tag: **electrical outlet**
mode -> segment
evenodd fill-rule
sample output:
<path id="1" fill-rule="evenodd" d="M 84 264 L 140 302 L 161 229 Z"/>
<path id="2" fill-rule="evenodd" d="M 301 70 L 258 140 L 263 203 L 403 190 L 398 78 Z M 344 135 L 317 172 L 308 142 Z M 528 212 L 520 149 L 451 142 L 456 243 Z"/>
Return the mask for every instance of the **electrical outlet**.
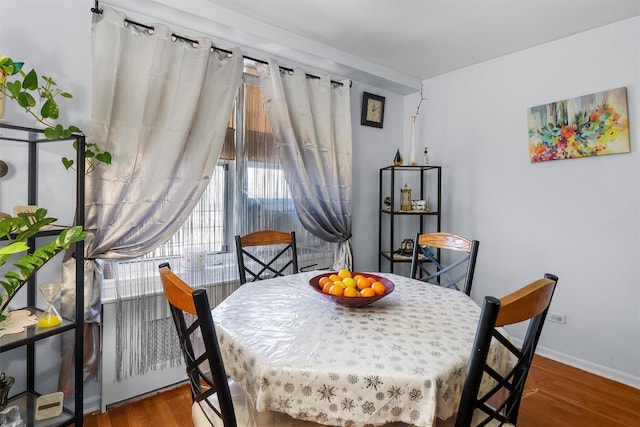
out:
<path id="1" fill-rule="evenodd" d="M 562 324 L 566 324 L 566 316 L 567 315 L 558 313 L 548 312 L 547 316 L 547 320 L 557 323 Z"/>

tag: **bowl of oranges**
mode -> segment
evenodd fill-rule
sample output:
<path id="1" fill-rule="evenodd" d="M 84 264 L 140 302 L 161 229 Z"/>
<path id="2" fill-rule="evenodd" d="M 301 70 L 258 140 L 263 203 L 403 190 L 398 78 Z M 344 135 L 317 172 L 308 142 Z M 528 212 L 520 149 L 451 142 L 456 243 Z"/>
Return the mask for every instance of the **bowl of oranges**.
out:
<path id="1" fill-rule="evenodd" d="M 316 276 L 310 279 L 309 284 L 315 291 L 324 295 L 340 305 L 352 307 L 360 307 L 368 305 L 384 297 L 392 292 L 395 287 L 391 281 L 383 277 L 368 273 L 353 272 L 345 269 L 336 272 L 327 272 Z"/>

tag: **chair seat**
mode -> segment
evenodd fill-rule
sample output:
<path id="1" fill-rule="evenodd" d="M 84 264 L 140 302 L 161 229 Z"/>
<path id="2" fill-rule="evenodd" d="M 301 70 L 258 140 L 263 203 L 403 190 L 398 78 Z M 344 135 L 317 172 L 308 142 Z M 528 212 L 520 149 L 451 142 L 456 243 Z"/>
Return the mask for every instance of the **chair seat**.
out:
<path id="1" fill-rule="evenodd" d="M 295 419 L 283 413 L 270 411 L 258 412 L 244 391 L 233 380 L 229 380 L 229 387 L 232 397 L 238 427 L 315 427 L 324 425 L 308 421 Z M 206 403 L 194 402 L 192 406 L 192 418 L 194 427 L 208 427 L 212 426 L 219 427 L 224 427 L 223 422 L 210 408 Z M 216 393 L 208 399 L 219 410 L 219 406 Z"/>

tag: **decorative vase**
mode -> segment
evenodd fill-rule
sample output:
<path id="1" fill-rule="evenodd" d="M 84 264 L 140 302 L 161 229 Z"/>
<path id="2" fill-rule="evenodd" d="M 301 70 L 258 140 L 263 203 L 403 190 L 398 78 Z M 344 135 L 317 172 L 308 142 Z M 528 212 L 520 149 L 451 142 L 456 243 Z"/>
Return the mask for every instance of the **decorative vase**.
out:
<path id="1" fill-rule="evenodd" d="M 400 153 L 399 149 L 398 149 L 394 158 L 393 162 L 394 166 L 401 166 L 403 163 L 403 159 Z"/>
<path id="2" fill-rule="evenodd" d="M 410 133 L 409 164 L 411 166 L 416 166 L 417 164 L 415 157 L 415 125 L 416 115 L 411 115 L 411 130 L 410 128 L 411 135 Z"/>

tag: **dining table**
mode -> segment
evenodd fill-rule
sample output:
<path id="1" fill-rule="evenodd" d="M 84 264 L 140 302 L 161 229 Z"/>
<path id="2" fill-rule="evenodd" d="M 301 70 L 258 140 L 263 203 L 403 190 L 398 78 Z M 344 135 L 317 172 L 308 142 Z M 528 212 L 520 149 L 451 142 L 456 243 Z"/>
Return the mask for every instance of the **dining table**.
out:
<path id="1" fill-rule="evenodd" d="M 395 286 L 393 291 L 371 304 L 363 307 L 342 306 L 311 287 L 310 280 L 319 275 L 328 275 L 328 271 L 311 271 L 244 284 L 211 311 L 227 374 L 242 388 L 257 411 L 282 412 L 294 418 L 329 425 L 352 427 L 389 424 L 400 425 L 431 426 L 438 420 L 451 420 L 457 411 L 481 308 L 465 293 L 391 273 L 371 273 L 390 280 Z M 489 355 L 495 370 L 504 371 L 510 368 L 511 360 L 501 346 L 493 345 Z"/>

